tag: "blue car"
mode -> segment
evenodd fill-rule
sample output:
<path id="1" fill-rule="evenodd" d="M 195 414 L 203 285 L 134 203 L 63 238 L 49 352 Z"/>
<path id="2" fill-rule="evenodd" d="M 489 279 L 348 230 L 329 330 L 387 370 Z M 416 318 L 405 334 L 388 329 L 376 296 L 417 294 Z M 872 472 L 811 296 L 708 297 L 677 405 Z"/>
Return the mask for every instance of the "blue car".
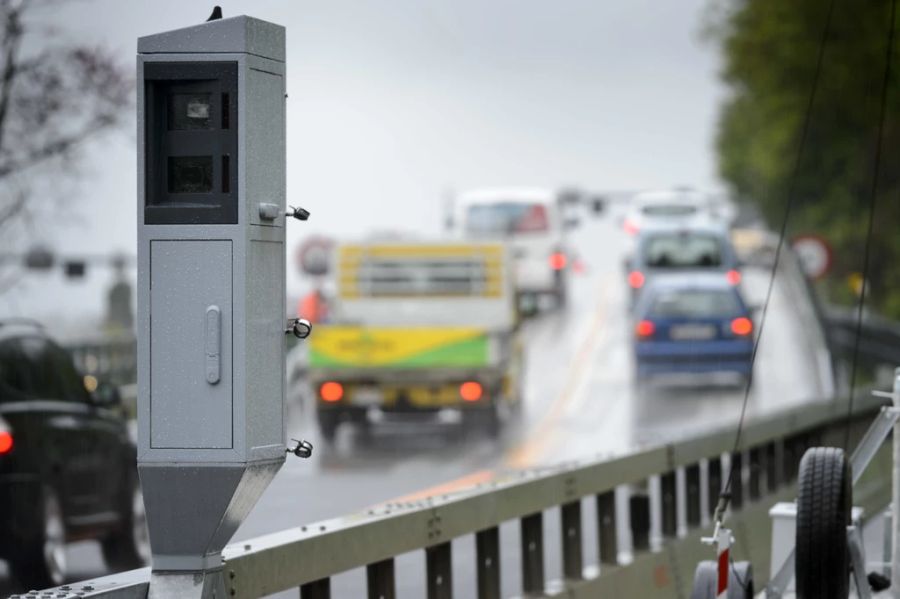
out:
<path id="1" fill-rule="evenodd" d="M 754 325 L 751 311 L 741 294 L 738 286 L 733 285 L 719 274 L 686 274 L 656 277 L 640 296 L 634 310 L 634 345 L 637 381 L 645 381 L 654 375 L 683 373 L 692 374 L 719 373 L 735 373 L 743 384 L 751 375 L 751 357 L 753 349 Z"/>

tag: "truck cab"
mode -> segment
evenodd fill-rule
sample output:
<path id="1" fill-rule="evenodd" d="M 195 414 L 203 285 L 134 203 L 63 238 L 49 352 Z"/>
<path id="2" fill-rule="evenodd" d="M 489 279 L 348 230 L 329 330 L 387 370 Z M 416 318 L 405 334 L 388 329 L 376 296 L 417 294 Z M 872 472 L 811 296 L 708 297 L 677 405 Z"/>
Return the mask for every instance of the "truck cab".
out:
<path id="1" fill-rule="evenodd" d="M 568 224 L 562 212 L 557 193 L 543 189 L 519 188 L 498 188 L 469 191 L 461 194 L 454 200 L 452 226 L 461 237 L 474 241 L 499 241 L 510 245 L 515 272 L 517 297 L 525 307 L 536 306 L 541 297 L 552 297 L 556 307 L 564 307 L 567 297 L 567 279 L 572 257 L 566 241 Z"/>

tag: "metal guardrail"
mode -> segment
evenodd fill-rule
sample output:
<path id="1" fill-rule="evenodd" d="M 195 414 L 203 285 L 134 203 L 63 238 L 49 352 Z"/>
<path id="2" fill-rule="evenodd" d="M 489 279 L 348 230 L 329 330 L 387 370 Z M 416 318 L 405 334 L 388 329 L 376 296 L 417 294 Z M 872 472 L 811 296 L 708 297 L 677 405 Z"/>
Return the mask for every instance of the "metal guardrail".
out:
<path id="1" fill-rule="evenodd" d="M 873 314 L 864 314 L 858 342 L 859 352 L 861 359 L 870 363 L 893 366 L 900 363 L 900 323 Z M 831 309 L 825 315 L 828 327 L 830 344 L 835 351 L 847 357 L 852 357 L 857 345 L 857 310 Z"/>
<path id="2" fill-rule="evenodd" d="M 735 433 L 733 426 L 689 439 L 646 448 L 606 459 L 514 473 L 464 491 L 419 500 L 385 504 L 358 514 L 296 528 L 231 545 L 224 552 L 225 585 L 230 596 L 249 599 L 299 587 L 302 599 L 329 598 L 331 576 L 357 568 L 365 568 L 369 597 L 395 597 L 395 557 L 411 551 L 424 551 L 428 598 L 453 598 L 452 539 L 474 534 L 477 596 L 481 599 L 500 598 L 501 550 L 499 526 L 510 521 L 520 522 L 521 587 L 527 596 L 608 597 L 657 597 L 688 596 L 696 561 L 711 558 L 710 550 L 698 540 L 716 503 L 729 464 L 742 474 L 733 480 L 730 524 L 738 539 L 734 555 L 753 560 L 757 586 L 767 581 L 771 529 L 767 509 L 775 502 L 794 497 L 797 466 L 805 448 L 816 445 L 842 445 L 849 425 L 852 445 L 860 438 L 884 402 L 873 397 L 859 397 L 849 413 L 847 399 L 794 407 L 747 423 L 738 452 L 732 453 Z M 52 589 L 53 596 L 124 598 L 147 597 L 149 571 L 145 569 Z M 877 459 L 857 488 L 855 503 L 873 515 L 890 500 L 890 455 L 887 451 Z M 544 513 L 559 507 L 563 580 L 548 585 L 545 578 Z M 586 536 L 581 518 L 585 503 L 593 503 L 596 515 L 599 564 L 586 567 L 582 552 Z M 624 546 L 616 529 L 617 492 L 627 494 L 631 547 Z M 658 509 L 662 540 L 651 539 L 651 514 Z M 679 532 L 678 511 L 685 513 L 686 528 Z M 620 555 L 631 553 L 629 563 L 620 563 Z M 658 494 L 646 490 L 658 486 Z"/>

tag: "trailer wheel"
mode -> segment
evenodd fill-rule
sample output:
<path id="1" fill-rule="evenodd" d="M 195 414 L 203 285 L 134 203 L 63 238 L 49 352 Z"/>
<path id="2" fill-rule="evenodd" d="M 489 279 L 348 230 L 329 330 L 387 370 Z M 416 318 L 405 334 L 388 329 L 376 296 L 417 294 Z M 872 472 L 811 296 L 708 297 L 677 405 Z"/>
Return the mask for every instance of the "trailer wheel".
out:
<path id="1" fill-rule="evenodd" d="M 752 571 L 752 567 L 748 561 L 733 562 L 729 568 L 728 599 L 752 599 L 754 594 L 754 587 Z M 717 593 L 717 563 L 712 560 L 706 560 L 699 563 L 695 571 L 694 583 L 690 599 L 716 599 Z"/>
<path id="2" fill-rule="evenodd" d="M 849 591 L 849 553 L 846 528 L 850 523 L 852 502 L 852 493 L 850 472 L 843 450 L 829 447 L 814 447 L 806 451 L 800 463 L 796 526 L 796 586 L 798 599 L 847 599 Z"/>

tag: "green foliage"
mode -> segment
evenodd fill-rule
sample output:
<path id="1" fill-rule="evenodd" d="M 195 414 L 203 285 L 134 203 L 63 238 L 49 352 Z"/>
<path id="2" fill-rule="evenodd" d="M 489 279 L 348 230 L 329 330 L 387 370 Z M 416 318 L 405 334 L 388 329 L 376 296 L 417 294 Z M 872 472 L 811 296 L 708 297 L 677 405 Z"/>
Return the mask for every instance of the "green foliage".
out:
<path id="1" fill-rule="evenodd" d="M 789 193 L 793 190 L 793 208 L 789 221 L 790 233 L 815 232 L 825 237 L 835 248 L 835 266 L 825 285 L 834 301 L 851 301 L 855 298 L 846 287 L 847 276 L 862 269 L 874 169 L 891 6 L 890 0 L 836 1 L 827 34 L 819 79 L 810 113 L 808 134 L 801 153 L 802 132 L 815 76 L 817 59 L 828 13 L 828 0 L 735 0 L 709 27 L 724 53 L 722 76 L 732 92 L 721 113 L 717 141 L 720 173 L 740 198 L 757 203 L 770 225 L 777 230 L 784 219 Z M 870 267 L 868 300 L 875 309 L 900 319 L 900 236 L 893 231 L 900 222 L 900 31 L 895 39 L 888 90 Z"/>

